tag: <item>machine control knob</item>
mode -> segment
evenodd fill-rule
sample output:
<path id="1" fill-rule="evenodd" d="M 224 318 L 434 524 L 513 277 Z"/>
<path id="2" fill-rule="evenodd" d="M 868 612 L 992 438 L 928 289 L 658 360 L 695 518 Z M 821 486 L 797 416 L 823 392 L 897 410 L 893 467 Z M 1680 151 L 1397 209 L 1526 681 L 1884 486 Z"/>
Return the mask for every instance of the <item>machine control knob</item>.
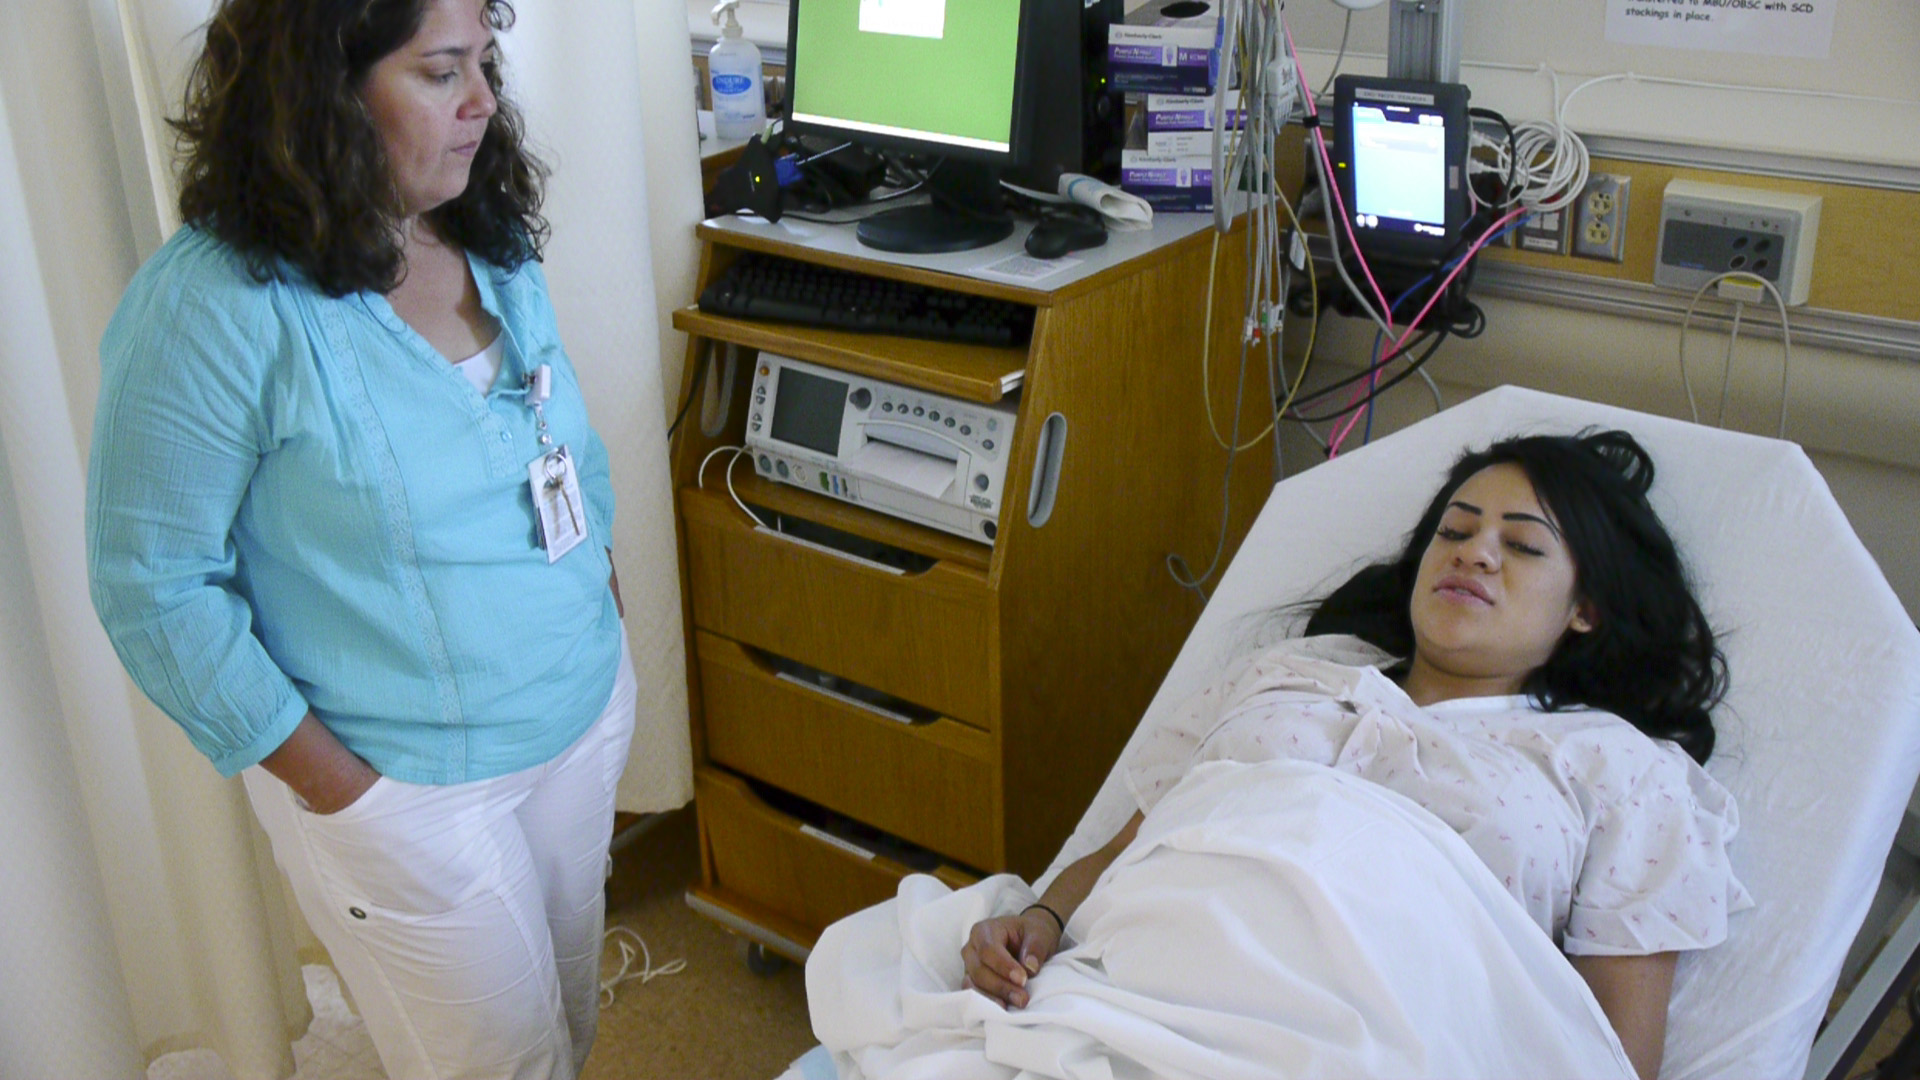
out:
<path id="1" fill-rule="evenodd" d="M 986 491 L 990 484 L 990 480 L 987 474 L 981 473 L 975 476 L 973 481 L 975 487 L 979 490 Z"/>
<path id="2" fill-rule="evenodd" d="M 758 463 L 760 471 L 765 472 L 771 471 L 772 465 L 770 458 L 767 455 L 763 454 L 758 457 Z"/>
<path id="3" fill-rule="evenodd" d="M 854 390 L 850 397 L 852 404 L 857 408 L 864 411 L 870 406 L 872 399 L 871 393 L 866 387 L 861 387 Z"/>
<path id="4" fill-rule="evenodd" d="M 983 448 L 988 451 L 992 451 L 995 447 L 995 442 L 991 439 L 984 439 L 981 444 Z"/>
<path id="5" fill-rule="evenodd" d="M 791 474 L 787 463 L 782 460 L 776 463 L 776 471 L 781 478 L 786 478 Z"/>
<path id="6" fill-rule="evenodd" d="M 881 411 L 889 413 L 894 410 L 894 406 L 892 402 L 884 402 L 881 407 Z"/>
<path id="7" fill-rule="evenodd" d="M 912 413 L 917 417 L 925 415 L 926 409 L 921 406 L 915 406 Z"/>

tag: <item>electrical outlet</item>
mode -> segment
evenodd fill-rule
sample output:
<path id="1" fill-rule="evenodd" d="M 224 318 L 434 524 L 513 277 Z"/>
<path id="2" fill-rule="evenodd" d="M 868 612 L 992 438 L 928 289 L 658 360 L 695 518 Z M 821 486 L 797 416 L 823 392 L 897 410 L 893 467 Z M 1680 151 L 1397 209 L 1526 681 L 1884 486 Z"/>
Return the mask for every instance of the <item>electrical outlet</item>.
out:
<path id="1" fill-rule="evenodd" d="M 1534 211 L 1519 228 L 1510 234 L 1516 238 L 1516 247 L 1520 250 L 1556 255 L 1566 255 L 1569 249 L 1568 212 L 1564 209 L 1556 211 Z"/>
<path id="2" fill-rule="evenodd" d="M 1624 262 L 1630 175 L 1597 174 L 1589 177 L 1580 197 L 1574 205 L 1575 221 L 1572 237 L 1572 254 L 1582 257 L 1617 262 Z"/>

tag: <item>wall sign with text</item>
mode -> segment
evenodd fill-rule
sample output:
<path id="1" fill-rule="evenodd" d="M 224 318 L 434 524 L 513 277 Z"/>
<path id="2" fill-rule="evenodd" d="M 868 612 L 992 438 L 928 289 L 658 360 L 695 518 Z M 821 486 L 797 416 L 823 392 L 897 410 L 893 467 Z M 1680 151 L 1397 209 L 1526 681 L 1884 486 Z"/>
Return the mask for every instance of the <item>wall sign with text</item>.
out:
<path id="1" fill-rule="evenodd" d="M 1613 43 L 1777 56 L 1827 59 L 1831 45 L 1834 11 L 1840 0 L 1607 0 L 1606 40 Z"/>

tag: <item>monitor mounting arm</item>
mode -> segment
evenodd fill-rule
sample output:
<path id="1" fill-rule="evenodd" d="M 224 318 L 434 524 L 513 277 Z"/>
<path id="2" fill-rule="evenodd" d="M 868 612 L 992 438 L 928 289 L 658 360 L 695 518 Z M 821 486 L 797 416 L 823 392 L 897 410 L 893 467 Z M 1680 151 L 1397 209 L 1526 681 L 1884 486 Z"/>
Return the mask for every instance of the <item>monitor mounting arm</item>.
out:
<path id="1" fill-rule="evenodd" d="M 1464 0 L 1388 0 L 1389 10 L 1387 73 L 1389 77 L 1432 82 L 1459 83 Z"/>

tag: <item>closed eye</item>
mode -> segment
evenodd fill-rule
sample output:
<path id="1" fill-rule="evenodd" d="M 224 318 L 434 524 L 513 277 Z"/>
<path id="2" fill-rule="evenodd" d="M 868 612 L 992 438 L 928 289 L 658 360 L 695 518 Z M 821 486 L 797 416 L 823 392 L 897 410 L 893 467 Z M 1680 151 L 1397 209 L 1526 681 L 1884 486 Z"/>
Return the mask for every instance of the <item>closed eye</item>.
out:
<path id="1" fill-rule="evenodd" d="M 1541 549 L 1517 540 L 1508 540 L 1508 546 L 1514 550 L 1527 555 L 1534 556 L 1542 556 L 1546 553 Z"/>
<path id="2" fill-rule="evenodd" d="M 1467 539 L 1469 534 L 1462 530 L 1443 525 L 1436 529 L 1436 536 L 1442 539 L 1455 542 Z"/>

